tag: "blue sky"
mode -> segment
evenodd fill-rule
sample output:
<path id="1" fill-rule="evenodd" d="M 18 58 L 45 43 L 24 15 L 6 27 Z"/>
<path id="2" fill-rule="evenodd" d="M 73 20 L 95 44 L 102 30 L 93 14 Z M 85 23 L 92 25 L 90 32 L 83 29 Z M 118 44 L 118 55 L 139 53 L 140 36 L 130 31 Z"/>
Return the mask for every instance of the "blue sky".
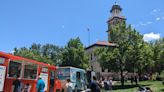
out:
<path id="1" fill-rule="evenodd" d="M 70 38 L 80 37 L 81 40 L 85 46 L 88 46 L 88 35 L 87 28 L 91 29 L 90 30 L 90 42 L 91 44 L 97 41 L 107 41 L 107 34 L 106 32 L 107 28 L 107 24 L 106 22 L 110 16 L 110 10 L 114 2 L 119 2 L 118 3 L 123 9 L 122 13 L 127 19 L 127 23 L 133 25 L 136 29 L 147 37 L 146 39 L 150 39 L 152 38 L 156 39 L 160 37 L 164 37 L 164 0 L 0 0 L 0 43 L 1 41 L 0 47 L 0 51 L 8 52 L 13 51 L 14 46 L 15 47 L 19 48 L 24 46 L 29 47 L 33 43 L 38 43 L 42 44 L 49 43 L 55 44 L 59 46 L 64 46 L 68 42 Z"/>

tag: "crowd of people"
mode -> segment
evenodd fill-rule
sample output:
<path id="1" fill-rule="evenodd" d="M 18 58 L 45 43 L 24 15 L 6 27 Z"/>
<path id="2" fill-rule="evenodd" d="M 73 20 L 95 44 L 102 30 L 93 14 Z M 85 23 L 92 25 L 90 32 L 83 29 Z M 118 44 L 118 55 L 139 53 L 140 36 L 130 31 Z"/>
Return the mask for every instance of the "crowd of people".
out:
<path id="1" fill-rule="evenodd" d="M 93 79 L 91 83 L 90 84 L 90 92 L 107 92 L 111 90 L 112 90 L 112 80 L 110 78 L 104 79 L 106 78 L 102 78 L 98 81 L 94 75 L 93 78 Z M 66 82 L 65 87 L 66 85 L 66 91 L 64 92 L 73 92 L 73 85 L 71 81 L 69 80 L 71 79 L 67 79 Z M 80 92 L 82 91 L 77 91 Z"/>
<path id="2" fill-rule="evenodd" d="M 98 81 L 94 75 L 93 78 L 93 79 L 90 84 L 90 92 L 110 92 L 112 89 L 112 78 L 103 78 L 103 77 L 99 80 Z M 26 83 L 24 86 L 23 84 L 17 76 L 16 80 L 14 80 L 12 84 L 13 84 L 12 91 L 13 92 L 30 92 L 31 86 L 29 83 Z M 38 78 L 38 80 L 36 86 L 37 92 L 44 92 L 45 84 L 45 83 L 42 79 L 40 75 Z M 69 80 L 71 79 L 67 79 L 66 82 L 65 87 L 66 85 L 66 91 L 64 92 L 73 92 L 73 85 L 71 81 Z M 154 92 L 148 87 L 139 87 L 138 92 Z M 131 81 L 133 83 L 132 81 L 135 81 L 136 83 L 136 84 L 138 83 L 134 80 L 137 80 L 137 78 L 133 77 L 132 76 Z"/>
<path id="3" fill-rule="evenodd" d="M 93 80 L 90 85 L 91 92 L 105 92 L 113 90 L 112 89 L 112 80 L 113 79 L 109 78 L 106 79 L 102 77 L 99 81 L 98 81 L 95 76 L 93 76 Z"/>
<path id="4" fill-rule="evenodd" d="M 15 77 L 17 78 L 14 80 L 12 84 L 13 86 L 12 87 L 12 91 L 10 92 L 30 92 L 31 86 L 29 83 L 23 84 L 20 79 L 19 77 Z M 45 83 L 42 79 L 40 75 L 38 78 L 38 80 L 36 86 L 37 92 L 44 92 L 45 84 Z"/>

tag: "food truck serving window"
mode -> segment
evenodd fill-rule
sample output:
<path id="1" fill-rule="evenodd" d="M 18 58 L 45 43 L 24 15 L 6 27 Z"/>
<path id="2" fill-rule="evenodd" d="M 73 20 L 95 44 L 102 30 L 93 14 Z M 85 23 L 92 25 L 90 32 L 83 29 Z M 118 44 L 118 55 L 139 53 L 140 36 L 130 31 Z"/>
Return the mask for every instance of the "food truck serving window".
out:
<path id="1" fill-rule="evenodd" d="M 48 68 L 46 67 L 42 67 L 42 73 L 48 73 Z"/>
<path id="2" fill-rule="evenodd" d="M 58 76 L 59 80 L 64 80 L 68 78 L 70 78 L 70 68 L 60 68 L 56 71 L 58 72 Z"/>
<path id="3" fill-rule="evenodd" d="M 26 64 L 24 67 L 24 74 L 23 78 L 30 79 L 36 79 L 37 73 L 37 65 L 31 64 Z"/>
<path id="4" fill-rule="evenodd" d="M 8 77 L 20 77 L 21 71 L 21 63 L 14 61 L 10 61 L 9 66 Z"/>
<path id="5" fill-rule="evenodd" d="M 0 56 L 0 64 L 4 64 L 5 58 L 1 58 Z"/>

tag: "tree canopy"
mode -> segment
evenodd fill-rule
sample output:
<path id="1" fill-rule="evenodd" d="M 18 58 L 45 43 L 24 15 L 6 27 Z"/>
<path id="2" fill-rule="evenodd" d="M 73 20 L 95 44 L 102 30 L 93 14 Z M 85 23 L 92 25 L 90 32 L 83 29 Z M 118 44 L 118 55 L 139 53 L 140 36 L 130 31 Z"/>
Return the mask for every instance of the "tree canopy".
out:
<path id="1" fill-rule="evenodd" d="M 28 47 L 16 48 L 14 50 L 14 55 L 22 56 L 23 57 L 36 60 L 42 62 L 50 64 L 55 65 L 61 62 L 57 62 L 61 60 L 61 53 L 63 49 L 55 45 L 51 44 L 46 44 L 42 46 L 43 45 L 34 43 L 30 46 L 32 47 L 26 48 Z"/>
<path id="2" fill-rule="evenodd" d="M 124 71 L 131 72 L 139 73 L 139 74 L 147 72 L 148 73 L 152 72 L 152 68 L 154 64 L 153 57 L 154 54 L 152 46 L 148 43 L 143 41 L 143 36 L 129 25 L 128 27 L 125 22 L 120 24 L 119 24 L 116 26 L 112 26 L 111 29 L 110 36 L 112 43 L 114 43 L 118 45 L 118 47 L 114 48 L 108 47 L 110 48 L 102 48 L 96 51 L 98 56 L 98 61 L 99 61 L 101 66 L 104 68 L 115 71 L 116 72 L 120 72 L 122 85 L 124 85 L 124 77 L 123 73 Z"/>
<path id="3" fill-rule="evenodd" d="M 62 62 L 61 66 L 70 66 L 82 68 L 86 69 L 88 67 L 88 63 L 89 65 L 87 54 L 86 56 L 84 47 L 79 38 L 75 38 L 77 39 L 69 39 L 71 40 L 67 43 L 67 47 L 66 45 L 62 54 Z"/>
<path id="4" fill-rule="evenodd" d="M 64 48 L 51 44 L 47 44 L 43 45 L 34 43 L 28 49 L 27 47 L 17 48 L 14 49 L 14 55 L 22 56 L 23 57 L 36 60 L 42 62 L 54 65 L 61 66 L 70 66 L 82 68 L 86 69 L 89 65 L 87 64 L 89 64 L 87 55 L 85 54 L 85 50 L 83 45 L 79 38 L 75 38 L 77 39 L 70 39 L 70 40 Z"/>

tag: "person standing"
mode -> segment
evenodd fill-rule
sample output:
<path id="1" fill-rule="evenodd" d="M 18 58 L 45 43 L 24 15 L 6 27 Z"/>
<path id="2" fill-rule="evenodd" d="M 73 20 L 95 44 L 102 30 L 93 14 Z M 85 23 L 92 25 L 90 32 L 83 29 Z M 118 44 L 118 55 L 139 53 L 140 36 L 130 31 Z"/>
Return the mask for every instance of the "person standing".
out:
<path id="1" fill-rule="evenodd" d="M 95 76 L 93 76 L 93 81 L 91 83 L 91 87 L 90 85 L 91 92 L 100 92 L 101 89 L 100 88 L 97 81 Z"/>
<path id="2" fill-rule="evenodd" d="M 134 77 L 135 76 L 131 75 L 131 83 L 133 86 Z"/>
<path id="3" fill-rule="evenodd" d="M 109 90 L 109 84 L 108 79 L 105 79 L 104 84 L 104 90 L 107 90 L 105 91 Z"/>
<path id="4" fill-rule="evenodd" d="M 21 89 L 22 85 L 20 80 L 17 76 L 16 78 L 17 79 L 13 81 L 12 86 L 12 92 L 21 92 L 21 91 L 22 87 Z"/>
<path id="5" fill-rule="evenodd" d="M 136 85 L 138 85 L 138 76 L 136 74 L 134 78 Z"/>
<path id="6" fill-rule="evenodd" d="M 100 82 L 101 88 L 101 92 L 104 92 L 105 88 L 104 90 L 104 85 L 105 79 L 103 77 Z"/>
<path id="7" fill-rule="evenodd" d="M 70 79 L 65 80 L 67 81 L 66 84 L 66 92 L 73 92 L 73 85 L 70 80 Z"/>
<path id="8" fill-rule="evenodd" d="M 112 78 L 109 78 L 108 83 L 109 86 L 109 90 L 112 90 Z"/>
<path id="9" fill-rule="evenodd" d="M 37 82 L 36 89 L 37 87 L 37 92 L 44 92 L 45 84 L 45 83 L 42 79 L 40 75 L 39 78 Z"/>

